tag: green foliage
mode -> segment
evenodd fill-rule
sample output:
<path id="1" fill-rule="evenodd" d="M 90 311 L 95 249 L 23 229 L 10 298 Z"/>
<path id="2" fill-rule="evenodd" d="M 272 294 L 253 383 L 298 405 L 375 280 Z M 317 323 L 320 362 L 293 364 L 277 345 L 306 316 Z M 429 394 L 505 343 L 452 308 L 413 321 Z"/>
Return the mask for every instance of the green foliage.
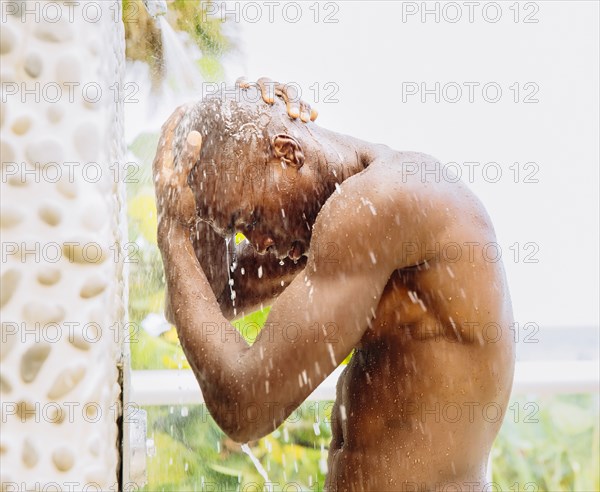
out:
<path id="1" fill-rule="evenodd" d="M 588 395 L 563 395 L 540 399 L 526 399 L 538 406 L 534 416 L 530 411 L 519 415 L 509 410 L 500 433 L 492 449 L 494 490 L 531 491 L 599 491 L 599 463 L 598 459 L 599 427 L 598 396 Z M 243 490 L 244 485 L 257 484 L 256 490 L 261 490 L 264 482 L 247 456 L 241 452 L 240 446 L 234 443 L 223 434 L 208 413 L 204 404 L 191 407 L 149 407 L 149 435 L 154 435 L 157 452 L 149 461 L 149 483 L 146 490 L 197 490 L 200 483 L 215 483 L 229 486 L 228 490 Z M 275 432 L 265 438 L 251 444 L 252 451 L 267 471 L 270 482 L 288 483 L 294 482 L 302 486 L 302 490 L 323 490 L 325 476 L 324 467 L 331 433 L 329 421 L 332 402 L 306 402 Z"/>
<path id="2" fill-rule="evenodd" d="M 198 46 L 202 51 L 204 55 L 212 56 L 216 58 L 221 56 L 232 48 L 232 42 L 222 31 L 223 22 L 217 17 L 212 18 L 207 15 L 207 7 L 212 3 L 208 1 L 200 2 L 195 2 L 188 0 L 175 0 L 169 4 L 169 9 L 178 13 L 176 25 L 178 29 L 189 33 Z"/>
<path id="3" fill-rule="evenodd" d="M 205 55 L 198 61 L 198 65 L 201 74 L 204 79 L 210 81 L 219 81 L 224 79 L 224 70 L 222 65 L 218 59 L 214 57 L 209 55 Z"/>
<path id="4" fill-rule="evenodd" d="M 156 455 L 148 461 L 148 490 L 175 491 L 198 490 L 201 483 L 213 483 L 231 491 L 254 483 L 260 491 L 265 482 L 248 457 L 241 450 L 241 446 L 224 435 L 207 411 L 203 404 L 190 407 L 151 407 L 147 409 L 149 418 L 149 436 L 155 438 Z M 329 422 L 331 405 L 324 402 L 318 405 L 314 402 L 304 404 L 276 431 L 269 436 L 250 444 L 251 451 L 266 470 L 270 481 L 283 483 L 294 482 L 304 489 L 321 490 L 325 479 L 324 466 L 327 454 L 327 447 L 331 437 Z"/>
<path id="5" fill-rule="evenodd" d="M 164 277 L 161 259 L 156 240 L 157 219 L 154 192 L 151 179 L 151 163 L 158 139 L 158 134 L 141 134 L 129 148 L 140 164 L 139 172 L 135 173 L 135 179 L 128 180 L 128 224 L 129 240 L 136 244 L 135 253 L 129 262 L 129 318 L 131 322 L 130 345 L 133 369 L 156 369 L 189 367 L 178 344 L 174 328 L 159 337 L 152 337 L 141 328 L 141 323 L 148 314 L 164 312 Z"/>
<path id="6" fill-rule="evenodd" d="M 599 412 L 597 395 L 584 395 L 564 395 L 537 399 L 519 398 L 516 402 L 528 400 L 534 403 L 536 411 L 516 414 L 509 409 L 500 434 L 492 451 L 493 468 L 493 479 L 504 490 L 515 490 L 514 483 L 520 484 L 519 490 L 554 491 L 600 491 L 599 450 Z M 535 484 L 534 488 L 524 488 L 527 483 Z"/>

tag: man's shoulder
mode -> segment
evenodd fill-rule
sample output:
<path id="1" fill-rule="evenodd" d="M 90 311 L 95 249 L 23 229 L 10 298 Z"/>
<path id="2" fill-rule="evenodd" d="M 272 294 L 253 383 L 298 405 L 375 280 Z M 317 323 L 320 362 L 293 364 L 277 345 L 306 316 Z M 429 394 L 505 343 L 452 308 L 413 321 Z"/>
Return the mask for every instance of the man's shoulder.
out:
<path id="1" fill-rule="evenodd" d="M 352 201 L 346 198 L 345 208 L 350 211 L 354 206 L 357 211 L 363 210 L 366 204 L 374 219 L 367 221 L 365 214 L 350 214 L 352 228 L 367 222 L 382 228 L 379 232 L 394 235 L 390 228 L 401 229 L 400 233 L 404 240 L 409 236 L 410 240 L 423 241 L 431 241 L 438 234 L 446 239 L 451 236 L 457 239 L 478 235 L 488 237 L 495 237 L 492 222 L 483 204 L 471 189 L 462 181 L 444 171 L 441 162 L 433 156 L 418 152 L 395 152 L 391 155 L 375 161 L 367 169 L 344 182 L 341 189 L 347 197 L 353 197 Z"/>
<path id="2" fill-rule="evenodd" d="M 408 151 L 398 151 L 373 162 L 365 171 L 353 177 L 353 188 L 365 195 L 392 200 L 397 206 L 408 205 L 410 211 L 416 213 L 429 209 L 434 216 L 439 212 L 464 215 L 471 213 L 479 216 L 489 223 L 489 218 L 483 204 L 476 195 L 455 171 L 456 166 L 446 163 L 431 155 L 420 152 Z"/>
<path id="3" fill-rule="evenodd" d="M 375 160 L 361 172 L 342 182 L 341 189 L 351 194 L 377 201 L 382 205 L 401 207 L 405 205 L 421 208 L 424 202 L 442 204 L 446 207 L 458 206 L 463 207 L 465 203 L 454 203 L 457 198 L 473 198 L 473 194 L 463 182 L 449 175 L 441 161 L 434 156 L 419 152 L 409 151 L 390 151 Z M 335 193 L 331 198 L 335 200 Z"/>

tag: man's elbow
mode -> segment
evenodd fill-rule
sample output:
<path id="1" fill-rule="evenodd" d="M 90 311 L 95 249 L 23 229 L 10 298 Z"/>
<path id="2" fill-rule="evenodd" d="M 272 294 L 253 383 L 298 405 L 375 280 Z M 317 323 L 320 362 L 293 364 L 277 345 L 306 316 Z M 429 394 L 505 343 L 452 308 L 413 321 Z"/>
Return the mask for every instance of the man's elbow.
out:
<path id="1" fill-rule="evenodd" d="M 269 434 L 271 432 L 257 432 L 256 428 L 249 427 L 245 427 L 234 428 L 236 429 L 229 428 L 229 429 L 221 427 L 224 433 L 232 440 L 237 443 L 242 444 L 257 440 Z"/>
<path id="2" fill-rule="evenodd" d="M 242 444 L 259 439 L 269 434 L 275 430 L 277 425 L 274 419 L 269 420 L 268 416 L 263 414 L 264 408 L 255 403 L 247 405 L 234 404 L 230 405 L 221 405 L 217 408 L 209 406 L 209 410 L 216 423 L 227 436 L 234 441 Z"/>
<path id="3" fill-rule="evenodd" d="M 227 423 L 220 423 L 218 420 L 217 423 L 224 433 L 232 440 L 238 443 L 243 444 L 263 438 L 275 430 L 274 427 L 257 422 L 253 422 L 249 420 L 245 420 L 243 421 L 239 421 L 235 424 Z"/>

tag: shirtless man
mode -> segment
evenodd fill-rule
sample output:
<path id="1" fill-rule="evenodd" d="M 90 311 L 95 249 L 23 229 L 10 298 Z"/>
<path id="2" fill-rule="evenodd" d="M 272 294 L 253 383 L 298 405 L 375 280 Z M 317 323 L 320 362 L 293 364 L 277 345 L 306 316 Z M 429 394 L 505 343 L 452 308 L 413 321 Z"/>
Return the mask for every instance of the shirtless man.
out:
<path id="1" fill-rule="evenodd" d="M 164 126 L 154 165 L 159 220 L 158 237 L 166 274 L 170 317 L 213 417 L 227 435 L 241 443 L 260 438 L 275 430 L 354 349 L 354 355 L 340 377 L 332 417 L 332 432 L 326 488 L 331 491 L 384 491 L 485 490 L 487 457 L 501 424 L 511 390 L 514 366 L 514 343 L 509 333 L 512 311 L 503 266 L 483 249 L 495 240 L 494 229 L 481 203 L 463 184 L 421 179 L 414 166 L 435 165 L 433 157 L 412 152 L 401 152 L 331 132 L 309 121 L 309 107 L 292 108 L 266 90 L 263 82 L 257 90 L 255 86 L 176 110 Z M 269 304 L 273 305 L 260 336 L 250 347 L 231 327 L 230 320 Z M 241 231 L 248 240 L 235 247 L 228 238 Z"/>

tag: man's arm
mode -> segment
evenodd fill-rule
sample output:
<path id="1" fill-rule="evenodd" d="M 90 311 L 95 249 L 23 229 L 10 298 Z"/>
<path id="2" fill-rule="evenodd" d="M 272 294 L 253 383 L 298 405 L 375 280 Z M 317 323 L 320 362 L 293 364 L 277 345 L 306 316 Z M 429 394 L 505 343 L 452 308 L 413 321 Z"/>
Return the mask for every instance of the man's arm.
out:
<path id="1" fill-rule="evenodd" d="M 271 433 L 344 359 L 359 341 L 370 322 L 390 273 L 395 269 L 380 253 L 377 244 L 370 248 L 362 241 L 357 242 L 347 251 L 340 247 L 347 256 L 329 264 L 311 254 L 306 268 L 279 297 L 273 306 L 266 323 L 256 342 L 251 347 L 239 337 L 223 315 L 206 277 L 195 257 L 186 231 L 174 222 L 162 235 L 161 247 L 175 320 L 181 344 L 200 385 L 209 410 L 222 429 L 236 441 L 243 442 Z M 314 244 L 325 246 L 350 231 L 350 225 L 333 227 L 316 222 L 313 238 Z M 375 222 L 378 218 L 364 212 L 363 226 L 374 235 L 379 227 L 364 221 Z M 379 255 L 380 262 L 372 263 L 371 254 Z M 358 205 L 351 198 L 343 207 Z"/>
<path id="2" fill-rule="evenodd" d="M 223 237 L 215 232 L 209 224 L 197 220 L 190 232 L 191 239 L 197 260 L 198 260 L 208 280 L 215 295 L 219 296 L 228 289 L 228 268 L 230 264 L 230 259 L 233 255 L 233 249 L 234 245 L 233 237 L 228 241 Z M 168 285 L 166 285 L 165 292 L 165 317 L 170 323 L 174 324 L 174 319 L 172 309 L 170 303 L 170 296 L 168 290 Z"/>

